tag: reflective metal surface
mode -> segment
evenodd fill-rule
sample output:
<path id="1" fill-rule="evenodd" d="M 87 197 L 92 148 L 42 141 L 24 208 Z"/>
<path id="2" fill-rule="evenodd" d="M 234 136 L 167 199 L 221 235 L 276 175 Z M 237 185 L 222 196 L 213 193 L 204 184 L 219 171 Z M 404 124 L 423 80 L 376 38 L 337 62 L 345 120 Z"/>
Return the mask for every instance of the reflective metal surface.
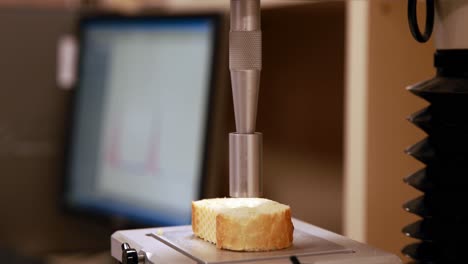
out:
<path id="1" fill-rule="evenodd" d="M 230 161 L 229 165 L 230 169 L 230 197 L 260 197 L 262 193 L 262 134 L 258 133 L 252 134 L 242 134 L 232 133 L 229 135 L 230 155 Z"/>

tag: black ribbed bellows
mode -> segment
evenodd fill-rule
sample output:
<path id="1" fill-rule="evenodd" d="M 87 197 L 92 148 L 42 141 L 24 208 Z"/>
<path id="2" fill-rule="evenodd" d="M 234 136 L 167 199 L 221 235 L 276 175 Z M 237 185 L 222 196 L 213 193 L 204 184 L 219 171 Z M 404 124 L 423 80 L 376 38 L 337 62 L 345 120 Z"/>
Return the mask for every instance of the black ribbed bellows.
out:
<path id="1" fill-rule="evenodd" d="M 426 165 L 425 167 L 404 179 L 405 183 L 422 192 L 423 195 L 404 204 L 403 209 L 418 216 L 422 219 L 405 227 L 402 230 L 405 235 L 420 240 L 403 248 L 402 253 L 411 258 L 418 264 L 459 263 L 464 263 L 466 258 L 463 253 L 468 243 L 468 114 L 468 50 L 437 50 L 435 57 L 435 65 L 437 69 L 437 77 L 409 87 L 409 91 L 429 102 L 429 106 L 409 116 L 408 120 L 427 133 L 427 137 L 414 145 L 407 148 L 405 152 Z"/>

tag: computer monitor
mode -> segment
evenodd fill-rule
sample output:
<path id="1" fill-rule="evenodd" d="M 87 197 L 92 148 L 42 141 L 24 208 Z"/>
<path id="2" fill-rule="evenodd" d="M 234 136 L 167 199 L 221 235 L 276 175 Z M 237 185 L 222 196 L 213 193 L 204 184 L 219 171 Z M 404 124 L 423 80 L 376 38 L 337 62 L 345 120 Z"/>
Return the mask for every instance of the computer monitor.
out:
<path id="1" fill-rule="evenodd" d="M 71 130 L 69 140 L 64 200 L 68 208 L 127 219 L 133 222 L 151 225 L 174 225 L 189 224 L 191 215 L 191 201 L 201 198 L 201 187 L 203 180 L 211 96 L 213 88 L 214 69 L 219 20 L 216 15 L 197 16 L 155 17 L 131 17 L 99 16 L 83 18 L 79 23 L 80 55 L 78 83 L 74 93 Z"/>

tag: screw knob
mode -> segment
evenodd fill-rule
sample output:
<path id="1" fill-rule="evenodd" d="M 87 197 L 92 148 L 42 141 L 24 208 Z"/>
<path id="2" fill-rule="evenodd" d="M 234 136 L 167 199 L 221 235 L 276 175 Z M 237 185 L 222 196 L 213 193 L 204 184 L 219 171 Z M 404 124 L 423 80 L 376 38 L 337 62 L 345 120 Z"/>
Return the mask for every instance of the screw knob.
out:
<path id="1" fill-rule="evenodd" d="M 129 244 L 128 243 L 124 243 L 121 245 L 122 251 L 122 264 L 139 264 L 139 257 L 137 252 L 135 249 L 131 248 Z"/>

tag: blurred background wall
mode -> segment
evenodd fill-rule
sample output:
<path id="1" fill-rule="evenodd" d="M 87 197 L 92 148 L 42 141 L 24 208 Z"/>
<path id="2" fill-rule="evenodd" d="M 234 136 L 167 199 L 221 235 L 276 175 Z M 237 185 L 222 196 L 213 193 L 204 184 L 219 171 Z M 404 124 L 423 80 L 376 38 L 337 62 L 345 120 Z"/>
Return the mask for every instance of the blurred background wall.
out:
<path id="1" fill-rule="evenodd" d="M 336 3 L 267 9 L 263 14 L 264 46 L 264 64 L 258 114 L 258 130 L 264 132 L 264 187 L 266 196 L 291 205 L 294 215 L 299 218 L 336 232 L 341 232 L 342 219 L 343 119 L 344 83 L 345 7 L 344 3 Z"/>
<path id="2" fill-rule="evenodd" d="M 416 217 L 402 210 L 403 203 L 418 196 L 418 192 L 403 183 L 403 178 L 417 171 L 423 165 L 403 153 L 404 149 L 423 138 L 425 134 L 409 123 L 405 118 L 425 105 L 424 101 L 408 92 L 405 88 L 409 85 L 428 79 L 435 75 L 432 63 L 434 50 L 433 43 L 420 44 L 413 39 L 408 29 L 406 1 L 377 0 L 373 1 L 348 1 L 347 18 L 347 37 L 346 106 L 344 195 L 344 233 L 353 238 L 370 244 L 401 256 L 400 250 L 412 241 L 401 233 L 402 228 L 414 221 Z M 424 21 L 424 7 L 420 4 L 418 8 L 419 21 Z"/>
<path id="3" fill-rule="evenodd" d="M 107 244 L 111 229 L 88 220 L 80 220 L 78 216 L 65 215 L 61 210 L 60 205 L 62 186 L 65 134 L 68 122 L 68 115 L 69 92 L 58 89 L 55 80 L 57 38 L 63 34 L 71 32 L 76 17 L 74 13 L 62 10 L 33 9 L 14 7 L 0 10 L 0 97 L 0 171 L 2 186 L 0 206 L 8 209 L 3 211 L 0 220 L 0 242 L 4 247 L 27 253 L 41 254 L 53 251 L 69 251 L 79 249 L 90 249 Z"/>
<path id="4" fill-rule="evenodd" d="M 414 40 L 409 32 L 406 17 L 406 6 L 398 1 L 379 0 L 370 2 L 369 33 L 369 52 L 368 137 L 367 147 L 368 155 L 367 171 L 368 183 L 368 194 L 367 199 L 368 213 L 367 242 L 393 252 L 399 252 L 405 244 L 410 244 L 412 239 L 404 237 L 401 233 L 402 228 L 415 221 L 417 217 L 406 212 L 402 209 L 402 205 L 409 200 L 419 196 L 419 192 L 403 183 L 401 179 L 424 167 L 421 163 L 403 153 L 404 149 L 424 138 L 424 133 L 404 118 L 427 105 L 423 100 L 406 91 L 407 86 L 432 78 L 436 74 L 433 65 L 433 59 L 434 47 L 432 42 L 421 44 Z M 420 22 L 424 19 L 424 11 L 420 9 Z"/>

